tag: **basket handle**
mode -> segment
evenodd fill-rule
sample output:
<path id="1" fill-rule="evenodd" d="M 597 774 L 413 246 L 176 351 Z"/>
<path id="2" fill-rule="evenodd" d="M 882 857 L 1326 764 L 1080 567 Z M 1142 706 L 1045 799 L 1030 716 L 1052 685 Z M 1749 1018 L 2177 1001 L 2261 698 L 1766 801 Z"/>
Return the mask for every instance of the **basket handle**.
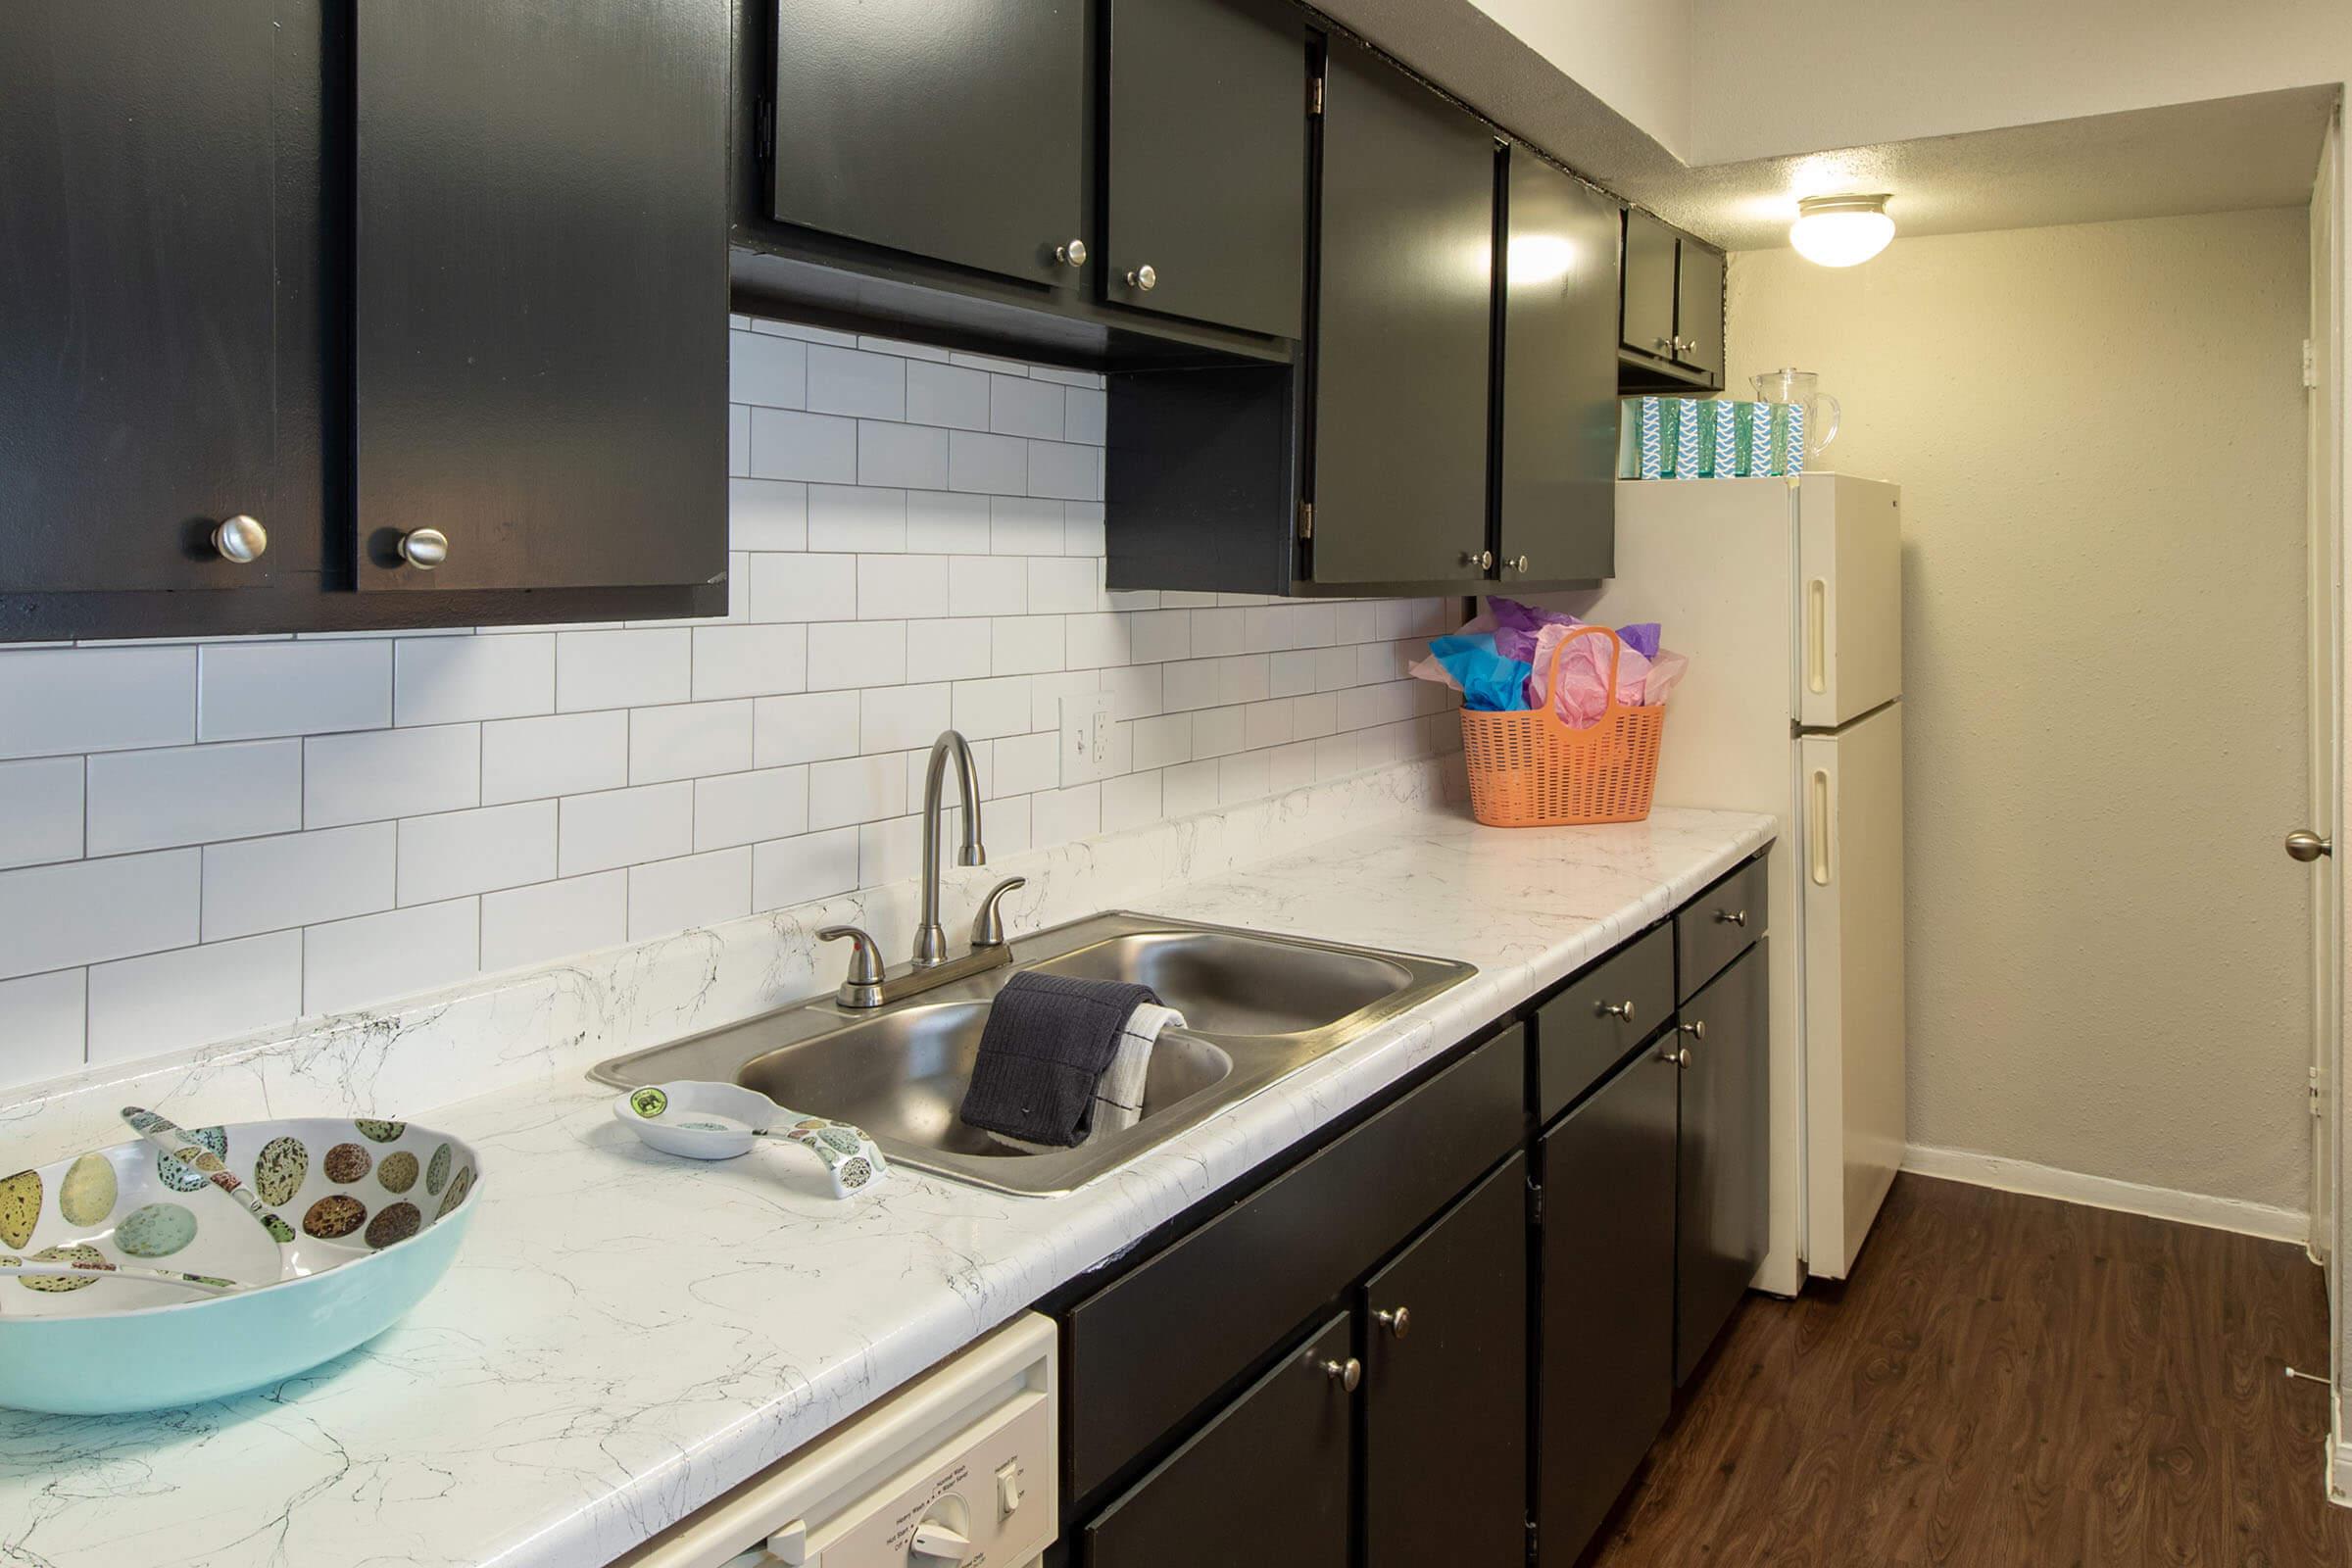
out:
<path id="1" fill-rule="evenodd" d="M 1605 730 L 1621 709 L 1616 694 L 1623 641 L 1613 629 L 1600 624 L 1586 624 L 1571 628 L 1556 646 L 1548 680 L 1544 692 L 1544 710 L 1546 717 L 1572 736 L 1582 736 Z M 1604 711 L 1591 731 L 1578 731 L 1568 724 L 1559 711 L 1559 665 L 1571 642 L 1590 633 L 1607 637 L 1611 645 Z"/>

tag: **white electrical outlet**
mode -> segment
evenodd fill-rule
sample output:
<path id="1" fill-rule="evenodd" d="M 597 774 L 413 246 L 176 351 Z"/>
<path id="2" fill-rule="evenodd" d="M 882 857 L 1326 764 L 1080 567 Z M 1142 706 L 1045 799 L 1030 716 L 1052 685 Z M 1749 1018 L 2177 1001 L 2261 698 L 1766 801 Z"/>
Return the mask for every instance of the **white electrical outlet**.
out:
<path id="1" fill-rule="evenodd" d="M 1100 780 L 1107 774 L 1112 722 L 1109 694 L 1098 692 L 1066 696 L 1061 699 L 1061 755 L 1060 781 L 1063 787 Z"/>

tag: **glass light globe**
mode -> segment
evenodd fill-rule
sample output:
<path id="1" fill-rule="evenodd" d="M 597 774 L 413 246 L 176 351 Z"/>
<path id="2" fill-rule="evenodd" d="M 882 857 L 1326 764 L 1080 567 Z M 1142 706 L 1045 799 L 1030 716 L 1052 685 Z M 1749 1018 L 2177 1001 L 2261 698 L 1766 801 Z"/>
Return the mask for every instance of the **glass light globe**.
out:
<path id="1" fill-rule="evenodd" d="M 1789 229 L 1790 243 L 1799 254 L 1818 265 L 1840 268 L 1858 265 L 1881 253 L 1894 236 L 1895 225 L 1885 210 L 1887 197 L 1884 196 L 1808 197 L 1799 201 L 1799 215 Z"/>

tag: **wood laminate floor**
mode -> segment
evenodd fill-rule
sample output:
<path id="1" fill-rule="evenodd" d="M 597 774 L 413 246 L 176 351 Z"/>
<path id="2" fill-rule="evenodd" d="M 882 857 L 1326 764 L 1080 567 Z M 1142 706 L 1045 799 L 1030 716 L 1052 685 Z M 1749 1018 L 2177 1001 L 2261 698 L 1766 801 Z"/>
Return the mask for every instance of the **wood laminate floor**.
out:
<path id="1" fill-rule="evenodd" d="M 2352 1568 L 2352 1512 L 2324 1500 L 2325 1386 L 2284 1379 L 2282 1365 L 2326 1372 L 2328 1348 L 2322 1273 L 2293 1246 L 1907 1175 L 1898 1180 L 1851 1281 L 1788 1303 L 1751 1296 L 1587 1559 L 1590 1568 L 2140 1568 L 2144 1565 Z"/>

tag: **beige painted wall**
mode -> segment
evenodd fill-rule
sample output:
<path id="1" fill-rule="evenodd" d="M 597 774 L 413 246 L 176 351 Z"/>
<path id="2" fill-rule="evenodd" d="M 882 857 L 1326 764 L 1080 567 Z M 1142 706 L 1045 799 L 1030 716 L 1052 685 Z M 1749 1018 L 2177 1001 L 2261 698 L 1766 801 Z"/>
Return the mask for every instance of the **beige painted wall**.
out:
<path id="1" fill-rule="evenodd" d="M 1793 363 L 1819 371 L 1847 408 L 1832 466 L 1901 482 L 1905 498 L 1910 1140 L 2299 1211 L 2306 1206 L 2307 943 L 2304 875 L 2277 848 L 2305 810 L 2303 429 L 2298 357 L 2306 314 L 2306 215 L 2297 209 L 1903 240 L 1861 269 L 1822 270 L 1784 250 L 1735 255 L 1731 269 L 1732 387 L 1758 368 Z"/>

